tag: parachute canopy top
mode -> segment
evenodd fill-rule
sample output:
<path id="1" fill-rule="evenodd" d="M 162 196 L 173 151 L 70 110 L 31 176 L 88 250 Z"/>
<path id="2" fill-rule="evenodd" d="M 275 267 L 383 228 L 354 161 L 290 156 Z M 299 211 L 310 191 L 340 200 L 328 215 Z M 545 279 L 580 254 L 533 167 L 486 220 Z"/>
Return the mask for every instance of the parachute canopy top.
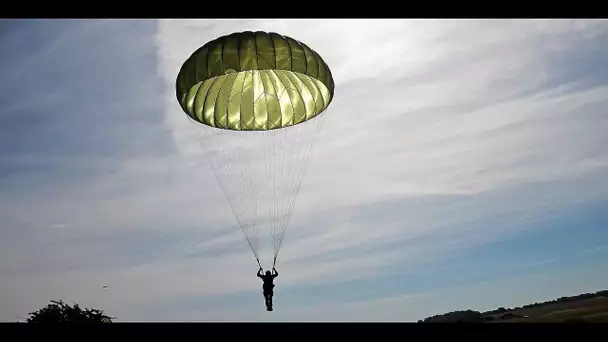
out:
<path id="1" fill-rule="evenodd" d="M 321 57 L 306 45 L 292 38 L 273 33 L 247 31 L 220 37 L 207 43 L 193 53 L 182 66 L 176 81 L 176 96 L 183 110 L 193 119 L 205 125 L 222 129 L 242 131 L 260 131 L 277 129 L 295 125 L 313 118 L 325 110 L 333 98 L 334 90 L 334 83 L 330 70 Z"/>

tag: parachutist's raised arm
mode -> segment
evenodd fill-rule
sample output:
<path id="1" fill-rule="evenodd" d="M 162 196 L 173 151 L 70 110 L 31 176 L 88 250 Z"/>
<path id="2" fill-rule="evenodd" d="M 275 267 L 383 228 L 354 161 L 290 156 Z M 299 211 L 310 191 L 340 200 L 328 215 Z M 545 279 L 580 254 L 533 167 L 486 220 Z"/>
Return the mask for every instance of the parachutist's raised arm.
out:
<path id="1" fill-rule="evenodd" d="M 272 272 L 273 270 L 274 275 L 273 273 L 274 277 L 276 277 L 278 276 L 278 273 L 274 267 L 273 266 Z"/>
<path id="2" fill-rule="evenodd" d="M 257 276 L 261 278 L 262 278 L 262 273 L 263 269 L 261 268 L 260 268 L 257 273 Z"/>

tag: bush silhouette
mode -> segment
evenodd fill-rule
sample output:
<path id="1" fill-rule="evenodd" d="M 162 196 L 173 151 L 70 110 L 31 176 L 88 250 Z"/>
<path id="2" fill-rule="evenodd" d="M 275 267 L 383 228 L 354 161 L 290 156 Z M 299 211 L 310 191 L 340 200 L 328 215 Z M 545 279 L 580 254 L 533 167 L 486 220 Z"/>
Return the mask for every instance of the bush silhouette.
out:
<path id="1" fill-rule="evenodd" d="M 112 318 L 104 314 L 103 310 L 83 308 L 82 310 L 76 303 L 74 306 L 70 306 L 61 301 L 52 301 L 47 306 L 35 312 L 29 313 L 30 317 L 27 319 L 27 323 L 112 323 Z"/>

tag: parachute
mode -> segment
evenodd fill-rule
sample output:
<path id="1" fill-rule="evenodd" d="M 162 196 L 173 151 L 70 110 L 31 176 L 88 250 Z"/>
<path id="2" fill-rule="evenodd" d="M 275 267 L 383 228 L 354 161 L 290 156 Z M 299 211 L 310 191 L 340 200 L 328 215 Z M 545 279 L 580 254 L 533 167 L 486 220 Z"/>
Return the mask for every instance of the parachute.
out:
<path id="1" fill-rule="evenodd" d="M 319 55 L 305 44 L 292 38 L 273 33 L 247 31 L 220 37 L 205 44 L 194 52 L 183 64 L 176 79 L 176 93 L 179 104 L 200 132 L 201 146 L 240 228 L 260 267 L 260 253 L 265 241 L 263 236 L 269 236 L 272 243 L 273 268 L 275 263 L 306 173 L 307 165 L 322 125 L 324 114 L 334 95 L 334 83 L 330 69 Z"/>

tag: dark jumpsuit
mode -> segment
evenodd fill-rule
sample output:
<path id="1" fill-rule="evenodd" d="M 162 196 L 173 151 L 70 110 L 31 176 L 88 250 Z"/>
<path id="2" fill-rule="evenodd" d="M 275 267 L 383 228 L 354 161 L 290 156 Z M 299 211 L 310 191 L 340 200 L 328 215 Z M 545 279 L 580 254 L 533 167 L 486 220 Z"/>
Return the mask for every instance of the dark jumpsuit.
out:
<path id="1" fill-rule="evenodd" d="M 274 268 L 273 271 L 275 272 L 268 275 L 261 273 L 261 268 L 256 275 L 263 280 L 263 292 L 265 299 L 267 310 L 270 311 L 272 310 L 272 303 L 273 289 L 275 285 L 273 284 L 274 278 L 278 277 L 278 273 Z"/>

